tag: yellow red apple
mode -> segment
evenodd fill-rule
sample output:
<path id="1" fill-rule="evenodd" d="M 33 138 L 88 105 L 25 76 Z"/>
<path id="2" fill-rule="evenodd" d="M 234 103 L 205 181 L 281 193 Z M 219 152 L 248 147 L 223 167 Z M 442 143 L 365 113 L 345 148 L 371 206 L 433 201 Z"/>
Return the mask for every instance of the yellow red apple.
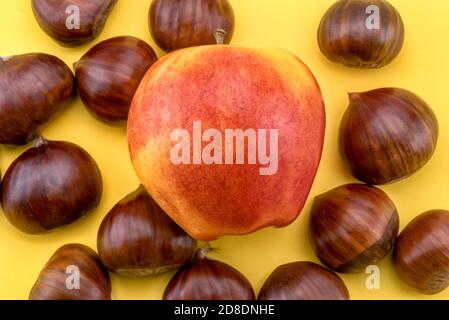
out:
<path id="1" fill-rule="evenodd" d="M 280 49 L 260 49 L 215 45 L 189 48 L 173 52 L 152 66 L 143 79 L 134 97 L 128 118 L 128 143 L 133 166 L 143 185 L 168 215 L 193 237 L 200 240 L 213 240 L 222 236 L 246 234 L 268 226 L 283 227 L 294 221 L 302 209 L 310 191 L 321 157 L 325 127 L 325 114 L 323 100 L 319 86 L 310 70 L 295 55 Z"/>

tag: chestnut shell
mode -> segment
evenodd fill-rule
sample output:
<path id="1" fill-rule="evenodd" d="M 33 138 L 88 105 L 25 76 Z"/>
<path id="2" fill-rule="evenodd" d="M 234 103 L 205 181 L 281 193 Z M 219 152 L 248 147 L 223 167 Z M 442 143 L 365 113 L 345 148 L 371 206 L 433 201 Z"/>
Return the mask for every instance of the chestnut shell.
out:
<path id="1" fill-rule="evenodd" d="M 38 23 L 44 32 L 63 46 L 68 47 L 78 46 L 91 41 L 98 37 L 103 30 L 108 17 L 118 0 L 31 0 L 33 13 Z M 70 10 L 67 14 L 67 8 L 72 5 L 78 6 L 80 13 L 80 22 L 79 29 L 75 28 L 69 29 L 67 26 L 67 21 L 70 17 Z"/>
<path id="2" fill-rule="evenodd" d="M 231 5 L 228 0 L 153 0 L 149 12 L 149 24 L 151 35 L 160 48 L 167 52 L 188 47 L 212 44 L 217 44 L 216 34 L 217 30 L 224 30 L 224 34 L 223 43 L 227 44 L 231 41 L 234 30 L 234 13 Z"/>
<path id="3" fill-rule="evenodd" d="M 86 246 L 81 244 L 67 244 L 58 249 L 50 259 L 40 273 L 29 295 L 29 300 L 111 300 L 111 284 L 109 275 L 107 271 L 102 265 L 97 255 L 93 250 Z M 69 288 L 67 285 L 71 271 L 68 267 L 73 266 L 78 267 L 79 273 L 79 288 Z"/>
<path id="4" fill-rule="evenodd" d="M 402 280 L 419 291 L 425 294 L 434 294 L 442 291 L 449 286 L 449 211 L 445 210 L 431 210 L 418 216 L 409 223 L 401 233 L 396 242 L 394 252 L 394 262 L 396 269 Z"/>
<path id="5" fill-rule="evenodd" d="M 402 48 L 404 41 L 404 24 L 398 11 L 388 2 L 384 0 L 337 0 L 329 9 L 322 18 L 318 30 L 318 42 L 322 53 L 331 61 L 342 64 L 349 67 L 366 68 L 380 68 L 388 64 L 398 55 Z M 366 24 L 370 16 L 367 10 L 370 5 L 379 7 L 379 29 L 369 29 Z"/>
<path id="6" fill-rule="evenodd" d="M 139 188 L 118 202 L 105 217 L 99 229 L 97 242 L 99 255 L 106 268 L 119 274 L 130 276 L 142 276 L 156 274 L 173 270 L 191 261 L 195 252 L 197 241 L 192 238 L 173 221 L 165 213 L 146 191 L 143 187 L 139 185 Z"/>
<path id="7" fill-rule="evenodd" d="M 254 290 L 246 277 L 234 268 L 225 263 L 207 258 L 201 248 L 195 256 L 192 262 L 180 269 L 171 280 L 165 290 L 163 297 L 164 300 L 255 300 Z"/>
<path id="8" fill-rule="evenodd" d="M 56 141 L 48 141 L 40 137 L 36 144 L 18 157 L 10 166 L 6 172 L 2 181 L 1 200 L 4 213 L 7 219 L 17 228 L 25 233 L 36 234 L 45 233 L 74 221 L 83 216 L 98 205 L 102 194 L 102 178 L 98 167 L 93 159 L 84 149 L 70 142 Z"/>
<path id="9" fill-rule="evenodd" d="M 415 94 L 407 90 L 396 88 L 382 88 L 366 92 L 349 94 L 350 104 L 343 118 L 340 128 L 340 144 L 341 152 L 354 177 L 368 184 L 377 185 L 391 183 L 408 177 L 423 167 L 431 158 L 436 148 L 439 132 L 439 128 L 437 118 L 427 103 Z"/>
<path id="10" fill-rule="evenodd" d="M 319 265 L 312 262 L 294 262 L 278 266 L 264 283 L 259 294 L 258 300 L 349 300 L 349 293 L 347 288 L 341 278 L 335 273 L 324 268 Z"/>
<path id="11" fill-rule="evenodd" d="M 101 42 L 90 49 L 74 66 L 78 91 L 83 102 L 91 113 L 98 119 L 110 124 L 124 125 L 127 119 L 130 106 L 134 95 L 141 80 L 149 68 L 158 59 L 153 49 L 144 41 L 132 36 L 119 36 Z"/>
<path id="12" fill-rule="evenodd" d="M 44 126 L 58 115 L 74 98 L 75 90 L 75 82 L 72 72 L 65 63 L 55 56 L 42 53 L 31 53 L 8 57 L 0 58 L 0 144 L 25 145 L 36 137 Z"/>
<path id="13" fill-rule="evenodd" d="M 383 191 L 377 188 L 360 184 L 349 184 L 338 187 L 318 196 L 314 200 L 310 222 L 311 243 L 315 253 L 322 263 L 332 270 L 345 273 L 353 273 L 364 272 L 367 266 L 376 264 L 384 258 L 392 249 L 398 233 L 399 223 L 399 217 L 395 205 Z"/>

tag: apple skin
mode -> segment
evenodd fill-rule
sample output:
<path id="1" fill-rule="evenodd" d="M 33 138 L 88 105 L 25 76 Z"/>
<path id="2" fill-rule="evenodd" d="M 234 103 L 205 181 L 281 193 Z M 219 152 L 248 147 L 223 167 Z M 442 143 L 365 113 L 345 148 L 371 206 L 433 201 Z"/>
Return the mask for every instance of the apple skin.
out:
<path id="1" fill-rule="evenodd" d="M 152 66 L 144 77 L 133 99 L 128 120 L 128 142 L 131 159 L 137 175 L 146 189 L 167 214 L 194 238 L 205 241 L 214 240 L 222 236 L 247 234 L 268 226 L 281 227 L 287 226 L 295 220 L 305 204 L 318 168 L 322 152 L 325 128 L 325 113 L 322 95 L 318 84 L 311 72 L 304 63 L 291 53 L 280 49 L 264 49 L 236 47 L 221 45 L 195 47 L 179 50 L 165 56 Z M 170 159 L 170 149 L 177 143 L 170 141 L 170 133 L 176 128 L 187 129 L 192 137 L 192 122 L 202 121 L 202 129 L 215 128 L 222 132 L 226 129 L 279 129 L 278 170 L 275 175 L 265 176 L 259 174 L 260 164 L 220 165 L 193 164 L 187 165 L 174 165 Z"/>

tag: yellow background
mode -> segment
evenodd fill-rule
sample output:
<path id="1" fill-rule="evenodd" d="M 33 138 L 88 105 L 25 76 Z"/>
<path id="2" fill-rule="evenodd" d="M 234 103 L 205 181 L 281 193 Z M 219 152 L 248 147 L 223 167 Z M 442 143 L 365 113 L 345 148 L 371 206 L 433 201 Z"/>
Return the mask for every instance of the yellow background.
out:
<path id="1" fill-rule="evenodd" d="M 266 229 L 251 235 L 238 237 L 227 237 L 212 243 L 219 251 L 210 256 L 231 264 L 248 277 L 257 293 L 265 279 L 277 265 L 298 260 L 316 260 L 307 239 L 308 220 L 313 197 L 338 185 L 354 181 L 343 164 L 338 152 L 337 137 L 339 123 L 347 104 L 346 91 L 361 91 L 388 86 L 404 87 L 420 95 L 432 106 L 440 122 L 441 132 L 437 151 L 428 165 L 409 179 L 383 188 L 396 203 L 401 217 L 401 229 L 417 214 L 430 209 L 449 207 L 449 132 L 449 0 L 390 0 L 400 12 L 406 27 L 406 38 L 402 52 L 392 64 L 380 70 L 359 70 L 346 68 L 327 61 L 319 50 L 316 39 L 316 32 L 320 19 L 334 0 L 231 0 L 236 16 L 236 29 L 232 45 L 282 47 L 293 52 L 309 65 L 321 85 L 325 100 L 327 113 L 327 129 L 323 159 L 308 202 L 299 218 L 291 226 L 281 229 Z M 50 139 L 68 140 L 77 143 L 90 152 L 100 166 L 104 180 L 104 194 L 100 206 L 87 217 L 64 228 L 42 236 L 25 235 L 11 226 L 0 213 L 0 299 L 26 299 L 30 290 L 42 267 L 57 248 L 66 243 L 79 242 L 96 249 L 96 234 L 103 217 L 116 202 L 136 188 L 138 181 L 133 171 L 128 155 L 125 130 L 106 126 L 92 118 L 78 99 L 67 110 L 44 130 L 43 135 Z M 44 52 L 56 55 L 71 65 L 95 44 L 109 37 L 128 34 L 140 37 L 150 43 L 161 57 L 162 53 L 152 40 L 147 27 L 147 14 L 151 0 L 120 0 L 111 15 L 103 33 L 96 41 L 75 49 L 61 48 L 38 27 L 31 10 L 30 0 L 0 0 L 0 55 L 11 55 L 29 52 Z M 420 299 L 429 298 L 416 292 L 402 283 L 394 272 L 390 256 L 380 264 L 381 276 L 381 290 L 368 290 L 365 286 L 366 274 L 342 275 L 353 299 Z M 174 273 L 140 279 L 130 279 L 112 275 L 113 297 L 117 299 L 160 299 L 167 283 Z M 28 147 L 0 147 L 0 167 L 3 174 L 13 160 Z M 449 290 L 431 297 L 449 299 Z"/>

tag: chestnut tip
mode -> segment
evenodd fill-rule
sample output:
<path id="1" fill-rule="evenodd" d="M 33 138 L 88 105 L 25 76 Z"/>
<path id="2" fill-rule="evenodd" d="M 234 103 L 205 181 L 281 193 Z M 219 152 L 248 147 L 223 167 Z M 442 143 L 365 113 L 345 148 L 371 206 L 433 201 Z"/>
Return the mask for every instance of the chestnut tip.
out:
<path id="1" fill-rule="evenodd" d="M 355 99 L 360 99 L 363 93 L 361 92 L 348 92 L 347 94 L 350 101 L 357 100 Z"/>
<path id="2" fill-rule="evenodd" d="M 217 45 L 221 45 L 225 44 L 225 38 L 228 32 L 226 30 L 219 28 L 218 30 L 217 28 L 214 34 L 214 35 Z"/>
<path id="3" fill-rule="evenodd" d="M 72 64 L 73 70 L 76 70 L 79 66 L 81 60 L 79 60 L 77 61 Z"/>
<path id="4" fill-rule="evenodd" d="M 313 198 L 313 203 L 319 205 L 317 204 L 321 203 L 322 200 L 324 195 L 325 195 L 325 192 L 323 192 L 317 195 Z"/>
<path id="5" fill-rule="evenodd" d="M 194 255 L 194 259 L 205 259 L 209 253 L 216 252 L 217 252 L 221 249 L 212 247 L 209 244 L 209 242 L 207 242 L 207 247 L 201 247 L 197 249 Z"/>
<path id="6" fill-rule="evenodd" d="M 47 145 L 49 141 L 41 135 L 38 135 L 36 138 L 34 143 L 33 144 L 33 148 L 38 148 L 44 145 Z"/>

